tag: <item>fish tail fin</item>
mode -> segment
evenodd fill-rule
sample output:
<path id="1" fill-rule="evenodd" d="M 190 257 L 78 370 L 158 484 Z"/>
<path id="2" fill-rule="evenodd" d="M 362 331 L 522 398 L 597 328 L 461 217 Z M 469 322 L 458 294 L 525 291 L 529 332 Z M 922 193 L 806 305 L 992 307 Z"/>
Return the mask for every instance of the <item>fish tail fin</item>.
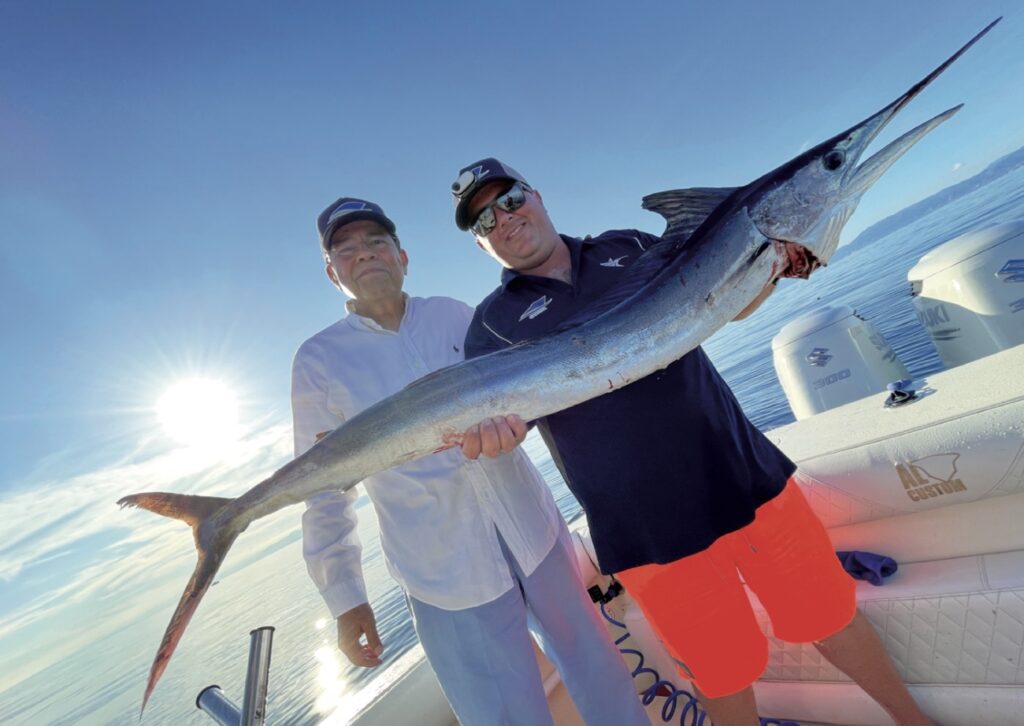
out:
<path id="1" fill-rule="evenodd" d="M 197 564 L 166 629 L 151 668 L 140 712 L 140 718 L 153 691 L 201 600 L 210 586 L 230 547 L 241 530 L 222 523 L 205 527 L 233 499 L 156 492 L 126 496 L 117 502 L 122 507 L 136 507 L 186 522 L 192 527 L 198 558 Z"/>
<path id="2" fill-rule="evenodd" d="M 130 506 L 147 510 L 163 516 L 178 519 L 187 523 L 195 532 L 202 521 L 226 504 L 232 501 L 230 498 L 201 496 L 162 492 L 152 492 L 130 495 L 122 498 L 116 503 L 122 508 Z"/>

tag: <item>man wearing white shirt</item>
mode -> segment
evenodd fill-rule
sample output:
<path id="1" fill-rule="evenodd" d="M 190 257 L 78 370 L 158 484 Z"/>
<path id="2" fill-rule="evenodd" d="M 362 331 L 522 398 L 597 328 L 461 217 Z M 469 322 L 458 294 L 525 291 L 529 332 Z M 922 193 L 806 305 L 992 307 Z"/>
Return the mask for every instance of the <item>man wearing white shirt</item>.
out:
<path id="1" fill-rule="evenodd" d="M 647 724 L 626 668 L 581 586 L 567 530 L 545 483 L 518 445 L 527 433 L 522 419 L 512 416 L 487 420 L 465 432 L 462 448 L 442 451 L 370 477 L 362 482 L 378 514 L 382 549 L 390 572 L 406 592 L 419 639 L 452 707 L 463 725 L 552 723 L 527 629 L 533 630 L 559 671 L 584 719 L 590 726 Z M 392 222 L 378 205 L 360 199 L 340 198 L 318 217 L 318 229 L 329 279 L 348 296 L 347 316 L 303 343 L 293 360 L 292 395 L 296 456 L 347 419 L 427 373 L 462 360 L 462 346 L 473 309 L 449 297 L 412 298 L 401 291 L 408 263 Z M 383 651 L 361 572 L 361 547 L 356 533 L 355 490 L 312 497 L 303 518 L 304 555 L 309 572 L 338 623 L 338 646 L 356 666 L 376 667 Z"/>

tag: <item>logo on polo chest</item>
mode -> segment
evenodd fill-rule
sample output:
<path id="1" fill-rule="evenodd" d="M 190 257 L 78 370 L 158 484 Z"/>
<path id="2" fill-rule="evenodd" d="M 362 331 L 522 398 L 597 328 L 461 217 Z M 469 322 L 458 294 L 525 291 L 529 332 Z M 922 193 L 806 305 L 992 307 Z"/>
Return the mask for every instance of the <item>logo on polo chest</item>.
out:
<path id="1" fill-rule="evenodd" d="M 519 323 L 530 318 L 532 320 L 547 310 L 552 301 L 552 299 L 546 296 L 541 296 L 527 307 L 519 319 Z"/>
<path id="2" fill-rule="evenodd" d="M 630 255 L 624 255 L 617 258 L 610 258 L 606 261 L 599 264 L 603 267 L 614 268 L 623 268 L 624 266 L 621 261 L 627 258 Z"/>

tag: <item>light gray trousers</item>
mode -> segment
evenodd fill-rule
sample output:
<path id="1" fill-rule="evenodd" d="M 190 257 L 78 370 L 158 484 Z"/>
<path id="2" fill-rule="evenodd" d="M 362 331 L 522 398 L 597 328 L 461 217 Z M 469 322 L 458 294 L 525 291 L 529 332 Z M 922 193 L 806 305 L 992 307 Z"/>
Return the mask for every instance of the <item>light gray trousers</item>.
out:
<path id="1" fill-rule="evenodd" d="M 592 602 L 582 587 L 568 532 L 564 529 L 551 551 L 532 574 L 526 577 L 502 542 L 505 558 L 518 585 L 494 601 L 463 610 L 444 610 L 408 597 L 419 639 L 448 699 L 462 726 L 546 726 L 552 723 L 528 630 L 533 632 L 546 655 L 556 666 L 587 726 L 649 726 L 628 670 Z"/>

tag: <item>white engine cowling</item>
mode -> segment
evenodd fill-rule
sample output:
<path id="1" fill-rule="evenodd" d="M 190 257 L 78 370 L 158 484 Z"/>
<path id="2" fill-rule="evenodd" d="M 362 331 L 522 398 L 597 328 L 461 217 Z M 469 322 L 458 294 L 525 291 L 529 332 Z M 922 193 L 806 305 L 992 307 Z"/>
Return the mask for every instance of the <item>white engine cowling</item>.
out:
<path id="1" fill-rule="evenodd" d="M 915 308 L 919 319 L 929 334 L 944 364 L 951 368 L 1024 342 L 1024 219 L 960 235 L 930 251 L 908 273 Z"/>
<path id="2" fill-rule="evenodd" d="M 884 390 L 888 383 L 910 377 L 907 369 L 877 328 L 847 306 L 827 307 L 804 316 L 784 326 L 772 341 L 773 360 L 778 378 L 795 416 L 798 420 Z"/>

